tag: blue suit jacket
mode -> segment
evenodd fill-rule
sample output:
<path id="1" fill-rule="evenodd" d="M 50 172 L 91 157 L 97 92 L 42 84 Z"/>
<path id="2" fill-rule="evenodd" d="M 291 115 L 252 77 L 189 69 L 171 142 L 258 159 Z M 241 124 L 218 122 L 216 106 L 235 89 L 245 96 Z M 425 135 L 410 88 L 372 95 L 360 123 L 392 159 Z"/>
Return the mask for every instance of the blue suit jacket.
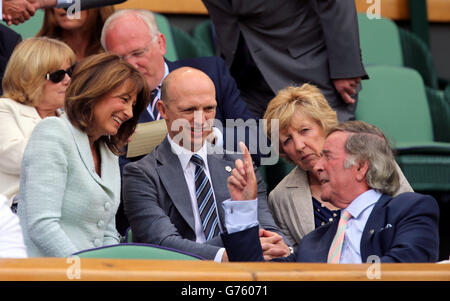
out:
<path id="1" fill-rule="evenodd" d="M 434 262 L 438 260 L 439 246 L 438 221 L 439 217 L 439 208 L 435 199 L 429 196 L 411 192 L 407 192 L 394 197 L 384 194 L 377 202 L 367 222 L 362 235 L 360 247 L 362 262 L 367 262 L 367 258 L 372 255 L 378 256 L 381 262 Z M 327 262 L 328 252 L 337 229 L 338 220 L 318 228 L 307 235 L 303 238 L 294 254 L 287 257 L 277 259 L 272 261 L 291 262 Z M 264 261 L 259 241 L 257 226 L 243 231 L 231 234 L 223 234 L 222 238 L 230 261 Z"/>

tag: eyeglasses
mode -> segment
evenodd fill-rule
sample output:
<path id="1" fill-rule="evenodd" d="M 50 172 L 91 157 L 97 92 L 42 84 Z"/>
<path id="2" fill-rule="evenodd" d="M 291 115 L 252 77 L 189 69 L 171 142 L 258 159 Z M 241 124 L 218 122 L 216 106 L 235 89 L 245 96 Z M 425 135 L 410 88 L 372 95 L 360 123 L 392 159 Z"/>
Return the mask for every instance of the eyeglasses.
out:
<path id="1" fill-rule="evenodd" d="M 144 48 L 135 50 L 130 53 L 126 55 L 122 56 L 122 59 L 126 60 L 130 58 L 130 57 L 139 58 L 143 57 L 149 50 L 151 45 L 151 43 Z"/>
<path id="2" fill-rule="evenodd" d="M 74 70 L 74 65 L 71 66 L 65 70 L 62 70 L 62 69 L 49 73 L 46 74 L 46 79 L 51 81 L 54 83 L 58 83 L 62 81 L 65 77 L 65 73 L 66 74 L 70 77 L 72 76 L 73 68 Z"/>

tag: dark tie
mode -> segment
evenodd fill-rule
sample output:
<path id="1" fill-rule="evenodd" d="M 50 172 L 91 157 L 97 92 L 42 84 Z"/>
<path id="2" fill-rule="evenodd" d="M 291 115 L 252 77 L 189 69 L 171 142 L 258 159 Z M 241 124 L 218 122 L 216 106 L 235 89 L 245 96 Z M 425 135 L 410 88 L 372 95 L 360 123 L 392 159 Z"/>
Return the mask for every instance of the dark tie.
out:
<path id="1" fill-rule="evenodd" d="M 195 176 L 195 180 L 196 196 L 202 225 L 206 240 L 207 241 L 214 237 L 218 235 L 219 232 L 218 221 L 211 183 L 206 175 L 204 168 L 204 161 L 199 155 L 195 154 L 191 157 L 191 161 L 196 165 Z"/>
<path id="2" fill-rule="evenodd" d="M 159 100 L 158 93 L 160 87 L 158 86 L 159 87 L 153 90 L 152 91 L 151 98 L 152 96 L 151 109 L 153 113 L 153 116 L 154 120 L 158 120 L 161 118 L 159 114 L 159 112 L 157 108 L 156 104 Z"/>

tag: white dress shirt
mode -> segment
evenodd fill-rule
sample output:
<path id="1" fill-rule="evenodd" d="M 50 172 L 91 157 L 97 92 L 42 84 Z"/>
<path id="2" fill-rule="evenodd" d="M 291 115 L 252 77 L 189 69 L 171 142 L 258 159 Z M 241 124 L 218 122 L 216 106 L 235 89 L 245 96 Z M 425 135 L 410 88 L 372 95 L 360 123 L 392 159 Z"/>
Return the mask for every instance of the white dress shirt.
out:
<path id="1" fill-rule="evenodd" d="M 179 145 L 173 141 L 168 134 L 168 140 L 171 146 L 172 150 L 179 158 L 186 182 L 189 190 L 192 209 L 194 217 L 196 240 L 197 243 L 205 243 L 206 239 L 204 233 L 201 220 L 196 196 L 195 179 L 195 173 L 196 165 L 191 160 L 191 158 L 194 153 Z M 211 178 L 207 161 L 207 146 L 205 142 L 201 149 L 196 152 L 195 154 L 199 155 L 203 160 L 205 165 L 205 172 L 212 185 Z M 216 255 L 214 261 L 221 262 L 225 248 L 221 248 Z M 213 196 L 216 207 L 216 211 L 217 217 L 219 217 L 216 199 L 213 188 Z M 224 232 L 220 223 L 219 223 L 220 232 Z"/>
<path id="2" fill-rule="evenodd" d="M 24 243 L 23 234 L 20 226 L 19 219 L 11 210 L 7 203 L 7 198 L 0 194 L 0 258 L 26 258 L 27 254 L 26 247 Z"/>
<path id="3" fill-rule="evenodd" d="M 339 263 L 362 263 L 360 248 L 360 245 L 362 234 L 368 219 L 376 203 L 383 194 L 371 189 L 358 196 L 346 209 L 352 216 L 349 220 L 345 231 L 343 244 Z"/>

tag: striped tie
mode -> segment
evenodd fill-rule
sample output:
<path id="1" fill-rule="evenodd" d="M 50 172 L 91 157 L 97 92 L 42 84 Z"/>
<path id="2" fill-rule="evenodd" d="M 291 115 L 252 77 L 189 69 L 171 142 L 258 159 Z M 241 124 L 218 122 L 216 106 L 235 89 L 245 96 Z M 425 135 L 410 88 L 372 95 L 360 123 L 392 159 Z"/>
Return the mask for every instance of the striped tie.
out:
<path id="1" fill-rule="evenodd" d="M 161 117 L 157 108 L 156 104 L 159 100 L 158 94 L 160 86 L 159 85 L 156 89 L 152 90 L 152 95 L 151 93 L 152 99 L 151 107 L 153 114 L 153 119 L 155 120 L 159 120 Z"/>
<path id="2" fill-rule="evenodd" d="M 212 191 L 212 187 L 210 182 L 204 170 L 204 161 L 199 155 L 195 154 L 191 157 L 191 161 L 196 165 L 195 176 L 195 181 L 197 204 L 198 202 L 200 216 L 206 240 L 207 241 L 219 234 L 218 220 L 216 212 L 216 208 Z"/>
<path id="3" fill-rule="evenodd" d="M 348 221 L 352 216 L 351 215 L 348 211 L 344 210 L 339 221 L 338 228 L 333 240 L 328 255 L 328 263 L 339 263 L 343 244 L 345 232 Z"/>

